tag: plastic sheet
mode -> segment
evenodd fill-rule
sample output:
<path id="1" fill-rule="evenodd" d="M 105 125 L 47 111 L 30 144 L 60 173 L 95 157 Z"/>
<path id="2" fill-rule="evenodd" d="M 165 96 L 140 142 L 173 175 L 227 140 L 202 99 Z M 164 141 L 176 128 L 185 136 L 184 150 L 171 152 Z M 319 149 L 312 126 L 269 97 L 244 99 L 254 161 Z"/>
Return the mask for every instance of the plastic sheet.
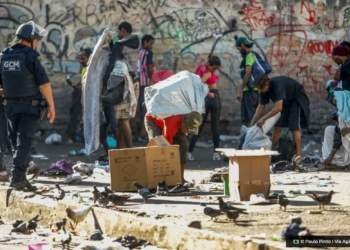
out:
<path id="1" fill-rule="evenodd" d="M 208 93 L 208 87 L 202 83 L 200 78 L 196 75 L 187 71 L 182 71 L 160 82 L 145 89 L 145 102 L 148 113 L 159 118 L 166 118 L 173 115 L 187 114 L 194 111 L 201 113 L 205 113 L 205 98 Z"/>

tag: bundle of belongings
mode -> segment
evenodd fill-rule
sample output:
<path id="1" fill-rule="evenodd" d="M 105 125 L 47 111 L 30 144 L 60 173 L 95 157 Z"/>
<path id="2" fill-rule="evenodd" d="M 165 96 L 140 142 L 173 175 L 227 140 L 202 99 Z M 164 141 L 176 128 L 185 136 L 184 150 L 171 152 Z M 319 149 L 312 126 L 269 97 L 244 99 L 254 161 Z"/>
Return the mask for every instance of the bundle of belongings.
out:
<path id="1" fill-rule="evenodd" d="M 155 117 L 163 119 L 170 116 L 186 114 L 193 112 L 197 112 L 201 114 L 205 112 L 205 98 L 208 93 L 208 87 L 202 83 L 200 78 L 196 75 L 187 71 L 182 71 L 160 82 L 145 89 L 145 104 L 147 109 L 147 113 Z"/>

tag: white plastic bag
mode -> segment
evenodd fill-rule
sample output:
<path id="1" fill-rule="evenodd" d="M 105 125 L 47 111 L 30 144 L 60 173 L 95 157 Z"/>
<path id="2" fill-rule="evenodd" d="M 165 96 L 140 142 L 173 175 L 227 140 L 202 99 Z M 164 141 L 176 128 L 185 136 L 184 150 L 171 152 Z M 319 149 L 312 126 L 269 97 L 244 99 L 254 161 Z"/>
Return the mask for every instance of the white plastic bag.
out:
<path id="1" fill-rule="evenodd" d="M 263 130 L 259 127 L 255 125 L 251 127 L 249 127 L 246 131 L 245 138 L 244 142 L 242 146 L 242 149 L 249 149 L 253 150 L 256 149 L 260 149 L 262 148 L 267 150 L 271 149 L 272 143 L 268 136 L 264 134 Z"/>
<path id="2" fill-rule="evenodd" d="M 145 89 L 145 102 L 147 110 L 147 113 L 159 118 L 166 118 L 170 116 L 190 113 L 194 111 L 201 113 L 205 113 L 205 98 L 209 91 L 207 86 L 201 82 L 201 79 L 196 75 L 187 71 L 182 71 L 160 82 Z"/>

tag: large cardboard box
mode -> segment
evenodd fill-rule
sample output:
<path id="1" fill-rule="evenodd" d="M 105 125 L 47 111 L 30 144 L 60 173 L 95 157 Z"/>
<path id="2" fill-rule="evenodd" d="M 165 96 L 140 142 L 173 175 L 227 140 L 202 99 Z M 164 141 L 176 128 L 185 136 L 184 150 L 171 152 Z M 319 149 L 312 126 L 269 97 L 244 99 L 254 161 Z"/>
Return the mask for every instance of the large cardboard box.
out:
<path id="1" fill-rule="evenodd" d="M 149 188 L 155 188 L 159 182 L 166 181 L 167 185 L 175 185 L 181 181 L 181 170 L 179 148 L 178 144 L 171 146 L 156 146 L 133 148 L 114 150 L 109 150 L 109 156 L 111 179 L 111 187 L 113 191 L 135 191 L 134 182 L 137 182 Z"/>
<path id="2" fill-rule="evenodd" d="M 263 193 L 267 198 L 270 191 L 270 164 L 272 155 L 278 155 L 278 152 L 274 151 L 258 150 L 246 150 L 224 149 L 217 149 L 217 151 L 221 152 L 226 155 L 229 159 L 229 174 L 230 196 L 233 201 L 249 201 L 251 194 Z"/>

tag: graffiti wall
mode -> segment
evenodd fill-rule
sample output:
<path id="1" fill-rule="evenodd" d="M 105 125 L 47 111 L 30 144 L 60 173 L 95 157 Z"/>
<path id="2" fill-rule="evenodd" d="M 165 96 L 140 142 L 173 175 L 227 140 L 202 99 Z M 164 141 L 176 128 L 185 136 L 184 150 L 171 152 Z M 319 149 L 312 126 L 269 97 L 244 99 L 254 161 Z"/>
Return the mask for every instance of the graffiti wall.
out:
<path id="1" fill-rule="evenodd" d="M 39 49 L 42 55 L 42 60 L 55 87 L 55 94 L 60 109 L 65 110 L 70 105 L 69 94 L 70 90 L 64 80 L 66 74 L 73 74 L 79 72 L 79 64 L 75 58 L 80 48 L 93 47 L 104 28 L 117 26 L 120 21 L 125 20 L 131 22 L 136 33 L 140 35 L 147 33 L 153 34 L 157 39 L 154 49 L 156 69 L 193 70 L 198 63 L 204 62 L 211 51 L 221 57 L 223 65 L 220 75 L 220 88 L 223 104 L 222 124 L 230 124 L 234 127 L 239 127 L 239 104 L 235 98 L 235 86 L 240 80 L 238 69 L 241 58 L 234 45 L 234 35 L 242 35 L 242 30 L 253 37 L 265 52 L 274 70 L 273 75 L 285 74 L 298 79 L 305 87 L 312 100 L 313 110 L 317 110 L 313 118 L 315 128 L 324 123 L 329 107 L 324 100 L 325 94 L 325 81 L 333 76 L 335 68 L 330 55 L 334 46 L 341 41 L 348 38 L 347 30 L 350 25 L 350 0 L 214 0 L 75 0 L 13 0 L 0 2 L 0 48 L 6 47 L 12 40 L 15 29 L 20 23 L 33 19 L 48 30 L 48 35 L 42 43 Z M 63 123 L 67 119 L 66 112 L 59 112 L 59 122 Z M 232 31 L 232 23 L 236 23 L 236 31 Z"/>

